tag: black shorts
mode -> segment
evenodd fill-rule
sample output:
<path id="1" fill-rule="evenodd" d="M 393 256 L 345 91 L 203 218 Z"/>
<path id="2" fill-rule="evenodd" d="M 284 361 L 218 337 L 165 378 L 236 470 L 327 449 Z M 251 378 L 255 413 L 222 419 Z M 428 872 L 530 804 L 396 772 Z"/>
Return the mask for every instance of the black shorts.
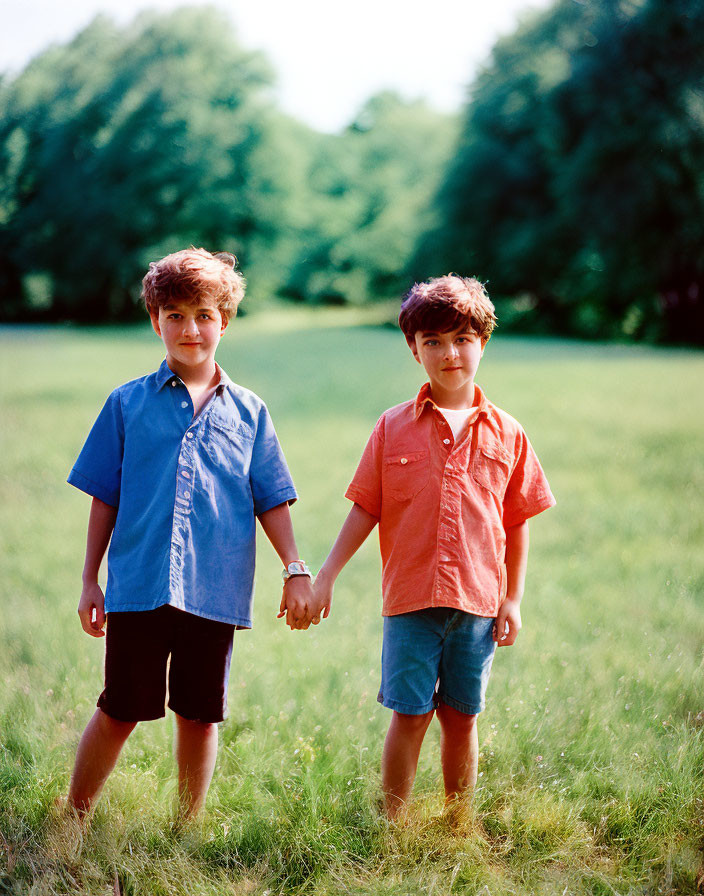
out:
<path id="1" fill-rule="evenodd" d="M 134 612 L 110 612 L 107 617 L 105 667 L 105 687 L 96 705 L 109 716 L 120 721 L 135 722 L 165 717 L 168 676 L 168 708 L 188 720 L 213 723 L 222 721 L 226 714 L 228 680 L 233 641 L 234 625 L 206 619 L 164 604 L 155 610 Z"/>

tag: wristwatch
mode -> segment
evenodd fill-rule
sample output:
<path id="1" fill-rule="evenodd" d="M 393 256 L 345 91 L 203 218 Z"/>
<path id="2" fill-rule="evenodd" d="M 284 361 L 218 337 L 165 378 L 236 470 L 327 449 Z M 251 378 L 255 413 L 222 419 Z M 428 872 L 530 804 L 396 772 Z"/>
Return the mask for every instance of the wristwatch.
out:
<path id="1" fill-rule="evenodd" d="M 282 578 L 285 583 L 290 578 L 294 576 L 300 576 L 305 575 L 312 579 L 312 574 L 304 560 L 293 560 L 282 572 Z"/>

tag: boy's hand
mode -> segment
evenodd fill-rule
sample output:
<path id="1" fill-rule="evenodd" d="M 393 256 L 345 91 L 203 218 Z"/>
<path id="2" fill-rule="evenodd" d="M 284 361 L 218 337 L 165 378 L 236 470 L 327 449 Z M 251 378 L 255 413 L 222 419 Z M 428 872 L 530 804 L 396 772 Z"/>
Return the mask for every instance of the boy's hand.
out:
<path id="1" fill-rule="evenodd" d="M 313 605 L 312 609 L 319 622 L 322 613 L 322 618 L 326 618 L 329 616 L 333 594 L 333 582 L 328 579 L 322 571 L 316 577 L 313 587 Z"/>
<path id="2" fill-rule="evenodd" d="M 522 626 L 519 601 L 505 599 L 500 608 L 493 629 L 493 639 L 500 646 L 509 646 L 513 645 Z"/>
<path id="3" fill-rule="evenodd" d="M 313 620 L 310 610 L 313 605 L 313 596 L 310 577 L 303 575 L 290 576 L 284 584 L 278 619 L 286 614 L 286 623 L 293 630 L 307 630 Z M 316 623 L 320 621 L 318 616 Z"/>
<path id="4" fill-rule="evenodd" d="M 78 614 L 84 631 L 90 635 L 97 638 L 104 637 L 105 616 L 104 605 L 105 601 L 103 592 L 97 582 L 84 583 L 78 607 Z"/>

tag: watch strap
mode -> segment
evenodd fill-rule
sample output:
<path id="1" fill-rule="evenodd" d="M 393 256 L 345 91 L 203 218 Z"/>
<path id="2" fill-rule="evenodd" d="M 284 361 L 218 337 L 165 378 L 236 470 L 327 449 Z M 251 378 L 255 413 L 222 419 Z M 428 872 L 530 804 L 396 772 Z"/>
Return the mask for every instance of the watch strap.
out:
<path id="1" fill-rule="evenodd" d="M 282 572 L 282 578 L 285 583 L 290 578 L 294 576 L 307 576 L 312 579 L 312 574 L 304 560 L 295 560 L 288 564 Z"/>

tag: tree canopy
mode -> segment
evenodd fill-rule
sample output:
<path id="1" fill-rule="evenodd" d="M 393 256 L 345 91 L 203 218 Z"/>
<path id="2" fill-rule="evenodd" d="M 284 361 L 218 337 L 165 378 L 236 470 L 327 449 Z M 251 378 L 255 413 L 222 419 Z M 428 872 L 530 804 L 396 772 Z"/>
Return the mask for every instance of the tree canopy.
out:
<path id="1" fill-rule="evenodd" d="M 135 289 L 150 259 L 190 242 L 229 247 L 246 260 L 249 241 L 260 225 L 259 197 L 267 191 L 252 160 L 266 130 L 270 104 L 267 91 L 273 77 L 263 57 L 239 48 L 228 26 L 215 12 L 185 8 L 166 16 L 143 16 L 124 30 L 99 17 L 69 44 L 43 53 L 0 92 L 0 148 L 3 176 L 0 195 L 0 254 L 3 259 L 0 286 L 6 317 L 16 301 L 20 307 L 49 305 L 52 315 L 88 321 L 129 315 L 134 307 Z"/>
<path id="2" fill-rule="evenodd" d="M 598 3 L 561 0 L 552 9 L 526 22 L 515 34 L 497 43 L 488 67 L 478 77 L 466 109 L 459 146 L 436 201 L 440 223 L 418 247 L 411 271 L 422 276 L 450 269 L 472 272 L 488 282 L 491 294 L 514 299 L 503 306 L 506 317 L 523 315 L 524 322 L 543 329 L 595 337 L 646 336 L 678 341 L 704 340 L 704 4 L 699 0 L 602 0 Z"/>
<path id="3" fill-rule="evenodd" d="M 454 270 L 487 281 L 503 325 L 603 338 L 643 338 L 704 343 L 704 0 L 558 0 L 551 9 L 526 19 L 514 33 L 500 40 L 471 87 L 461 121 L 387 91 L 371 97 L 341 134 L 321 134 L 282 113 L 273 100 L 274 75 L 265 57 L 242 47 L 228 19 L 212 8 L 183 8 L 169 14 L 144 14 L 124 28 L 101 16 L 68 43 L 47 49 L 15 77 L 0 79 L 0 319 L 123 320 L 136 314 L 140 280 L 150 260 L 190 244 L 235 251 L 256 297 L 277 296 L 308 303 L 360 303 L 400 296 L 412 281 Z"/>
<path id="4" fill-rule="evenodd" d="M 454 142 L 454 121 L 419 102 L 406 102 L 391 93 L 372 98 L 344 134 L 322 135 L 280 113 L 272 101 L 273 75 L 264 57 L 241 48 L 230 24 L 214 9 L 184 8 L 166 15 L 145 14 L 122 29 L 101 16 L 68 44 L 46 50 L 13 79 L 0 84 L 0 312 L 5 320 L 32 317 L 89 321 L 127 318 L 135 313 L 140 280 L 150 260 L 191 243 L 235 252 L 248 278 L 261 292 L 311 302 L 364 302 L 399 291 L 404 266 L 423 226 L 418 211 L 429 203 Z"/>

